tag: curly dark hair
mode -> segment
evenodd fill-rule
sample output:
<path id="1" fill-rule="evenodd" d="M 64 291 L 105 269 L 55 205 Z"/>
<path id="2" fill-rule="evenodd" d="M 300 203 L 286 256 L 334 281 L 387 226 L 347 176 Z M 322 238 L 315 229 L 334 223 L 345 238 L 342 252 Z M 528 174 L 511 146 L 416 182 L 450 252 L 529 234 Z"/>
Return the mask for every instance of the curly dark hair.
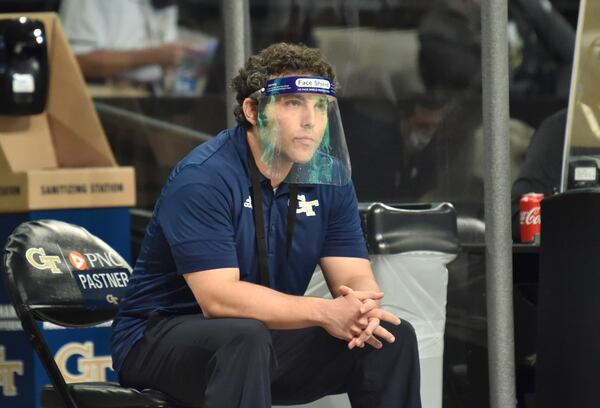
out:
<path id="1" fill-rule="evenodd" d="M 245 117 L 242 108 L 243 101 L 253 93 L 266 86 L 267 81 L 272 77 L 294 72 L 311 74 L 328 78 L 335 83 L 335 74 L 331 65 L 325 59 L 318 49 L 308 47 L 302 44 L 276 43 L 264 49 L 258 54 L 250 57 L 245 64 L 239 71 L 237 76 L 232 79 L 231 87 L 235 92 L 238 105 L 234 109 L 234 114 L 238 123 L 251 126 Z"/>

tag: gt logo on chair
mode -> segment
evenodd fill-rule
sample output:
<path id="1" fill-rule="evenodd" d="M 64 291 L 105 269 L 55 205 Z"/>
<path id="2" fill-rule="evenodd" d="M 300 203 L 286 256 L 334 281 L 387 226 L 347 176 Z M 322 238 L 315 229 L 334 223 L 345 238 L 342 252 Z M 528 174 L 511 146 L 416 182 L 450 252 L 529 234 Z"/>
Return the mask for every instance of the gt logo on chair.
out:
<path id="1" fill-rule="evenodd" d="M 58 256 L 54 256 L 46 255 L 44 248 L 29 248 L 26 252 L 26 259 L 31 265 L 37 269 L 42 270 L 49 269 L 53 273 L 63 273 L 57 266 L 57 264 L 62 262 Z"/>

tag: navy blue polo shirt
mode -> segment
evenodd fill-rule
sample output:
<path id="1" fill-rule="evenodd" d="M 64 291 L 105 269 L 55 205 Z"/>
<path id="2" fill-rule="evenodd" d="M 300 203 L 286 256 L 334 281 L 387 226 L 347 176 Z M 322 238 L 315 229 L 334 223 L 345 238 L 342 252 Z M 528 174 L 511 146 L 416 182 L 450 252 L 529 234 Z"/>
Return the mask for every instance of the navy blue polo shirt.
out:
<path id="1" fill-rule="evenodd" d="M 148 316 L 153 312 L 171 314 L 202 313 L 182 274 L 220 268 L 239 268 L 241 280 L 258 283 L 260 278 L 251 195 L 251 180 L 248 168 L 248 151 L 245 126 L 224 130 L 212 140 L 197 147 L 177 165 L 171 174 L 157 202 L 143 242 L 140 254 L 131 277 L 127 293 L 120 303 L 120 310 L 113 324 L 112 350 L 114 367 L 118 372 L 133 344 L 141 338 Z M 296 221 L 290 254 L 286 257 L 286 236 L 289 190 L 289 185 L 283 182 L 274 193 L 268 179 L 261 177 L 270 287 L 288 294 L 303 295 L 321 257 L 334 256 L 368 258 L 360 225 L 356 195 L 351 181 L 346 186 L 309 185 L 299 187 Z"/>

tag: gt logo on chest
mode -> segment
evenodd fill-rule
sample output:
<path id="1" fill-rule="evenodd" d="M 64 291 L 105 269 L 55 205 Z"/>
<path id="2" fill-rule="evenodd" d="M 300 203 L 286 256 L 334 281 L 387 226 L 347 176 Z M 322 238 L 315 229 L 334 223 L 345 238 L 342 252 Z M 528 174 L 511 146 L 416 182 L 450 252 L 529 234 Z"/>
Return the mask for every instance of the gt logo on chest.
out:
<path id="1" fill-rule="evenodd" d="M 316 212 L 314 211 L 314 207 L 318 207 L 320 205 L 319 204 L 318 200 L 306 201 L 305 195 L 298 195 L 298 203 L 299 207 L 296 211 L 297 215 L 303 213 L 307 215 L 305 216 L 316 216 Z"/>

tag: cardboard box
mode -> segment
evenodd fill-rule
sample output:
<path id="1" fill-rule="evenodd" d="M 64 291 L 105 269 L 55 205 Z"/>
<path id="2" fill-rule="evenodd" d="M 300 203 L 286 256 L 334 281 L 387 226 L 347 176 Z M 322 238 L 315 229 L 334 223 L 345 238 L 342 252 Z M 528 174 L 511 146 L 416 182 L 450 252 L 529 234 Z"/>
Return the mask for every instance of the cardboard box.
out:
<path id="1" fill-rule="evenodd" d="M 97 207 L 129 207 L 135 204 L 135 176 L 133 167 L 118 167 L 103 130 L 84 80 L 57 15 L 53 13 L 31 13 L 24 16 L 43 21 L 46 31 L 50 72 L 48 103 L 44 113 L 30 116 L 0 116 L 0 212 L 20 212 L 43 209 L 88 208 Z M 24 14 L 0 14 L 0 19 L 20 17 Z"/>

